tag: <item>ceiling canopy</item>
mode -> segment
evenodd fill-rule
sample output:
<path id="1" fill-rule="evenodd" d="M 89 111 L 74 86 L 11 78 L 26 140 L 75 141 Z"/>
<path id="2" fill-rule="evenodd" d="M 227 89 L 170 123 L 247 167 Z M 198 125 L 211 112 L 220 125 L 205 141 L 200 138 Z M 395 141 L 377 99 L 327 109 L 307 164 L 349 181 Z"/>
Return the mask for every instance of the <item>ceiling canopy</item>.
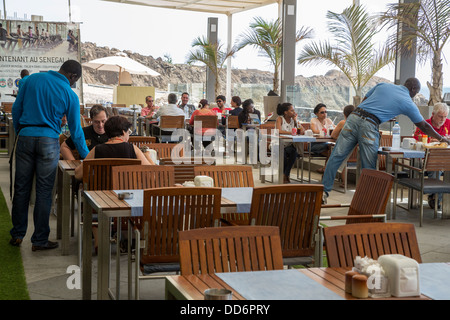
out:
<path id="1" fill-rule="evenodd" d="M 252 9 L 279 2 L 276 0 L 247 0 L 243 1 L 233 0 L 102 0 L 105 1 L 119 3 L 129 4 L 171 9 L 204 12 L 228 15 Z"/>

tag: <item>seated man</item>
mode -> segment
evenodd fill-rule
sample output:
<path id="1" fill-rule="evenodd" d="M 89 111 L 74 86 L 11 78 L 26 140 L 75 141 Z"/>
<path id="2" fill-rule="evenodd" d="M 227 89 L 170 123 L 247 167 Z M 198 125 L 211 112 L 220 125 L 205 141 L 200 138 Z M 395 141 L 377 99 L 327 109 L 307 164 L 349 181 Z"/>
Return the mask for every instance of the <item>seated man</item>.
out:
<path id="1" fill-rule="evenodd" d="M 92 120 L 92 125 L 83 128 L 86 144 L 89 150 L 92 150 L 96 145 L 104 143 L 108 141 L 108 136 L 105 134 L 104 125 L 108 117 L 106 108 L 100 105 L 94 105 L 90 111 L 90 117 Z M 75 145 L 70 137 L 62 143 L 60 149 L 61 154 L 64 160 L 75 160 L 76 156 L 79 156 L 74 154 L 75 150 Z"/>
<path id="2" fill-rule="evenodd" d="M 177 98 L 176 94 L 172 93 L 171 92 L 168 96 L 168 104 L 163 106 L 158 109 L 156 113 L 153 114 L 152 118 L 158 118 L 158 119 L 162 116 L 185 116 L 185 114 L 183 110 L 179 108 L 176 104 L 177 102 Z M 159 135 L 160 128 L 154 125 L 152 135 L 156 137 L 157 136 Z M 172 133 L 169 131 L 164 131 L 160 134 L 165 135 L 169 135 Z"/>
<path id="3" fill-rule="evenodd" d="M 450 131 L 450 119 L 447 118 L 449 111 L 447 104 L 443 103 L 436 103 L 433 109 L 431 118 L 426 120 L 433 128 L 436 132 L 442 136 L 447 137 Z M 430 207 L 434 209 L 435 203 L 435 199 L 434 194 L 428 195 L 428 203 Z M 414 134 L 414 138 L 419 141 L 422 141 L 421 136 L 425 134 L 418 128 L 417 128 Z M 438 172 L 429 172 L 428 176 L 432 178 L 438 178 Z M 438 142 L 438 140 L 432 137 L 428 137 L 427 143 L 434 142 Z M 442 194 L 439 194 L 439 203 L 442 197 Z"/>

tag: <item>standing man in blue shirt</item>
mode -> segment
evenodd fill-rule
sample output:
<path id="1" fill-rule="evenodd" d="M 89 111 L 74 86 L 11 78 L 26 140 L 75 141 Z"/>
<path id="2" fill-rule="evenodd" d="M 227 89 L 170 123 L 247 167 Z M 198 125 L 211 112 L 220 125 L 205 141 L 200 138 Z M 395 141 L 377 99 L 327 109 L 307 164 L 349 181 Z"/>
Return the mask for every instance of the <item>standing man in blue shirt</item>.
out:
<path id="1" fill-rule="evenodd" d="M 50 229 L 49 222 L 52 200 L 52 194 L 60 152 L 59 139 L 61 120 L 66 114 L 72 139 L 82 159 L 89 153 L 80 122 L 80 106 L 78 97 L 71 87 L 80 78 L 82 70 L 81 66 L 77 61 L 69 60 L 63 64 L 58 72 L 54 71 L 31 74 L 22 87 L 12 108 L 13 124 L 18 137 L 15 151 L 15 172 L 14 193 L 12 207 L 12 219 L 13 227 L 10 232 L 11 236 L 10 244 L 19 247 L 27 231 L 29 202 L 34 176 L 36 177 L 36 200 L 33 215 L 35 229 L 31 238 L 32 246 L 32 251 L 58 248 L 58 243 L 48 240 Z"/>
<path id="2" fill-rule="evenodd" d="M 324 203 L 333 186 L 336 173 L 341 164 L 353 150 L 356 145 L 359 145 L 361 164 L 362 168 L 376 169 L 377 158 L 379 145 L 379 125 L 401 114 L 408 116 L 415 125 L 426 134 L 440 141 L 444 141 L 450 144 L 450 141 L 440 135 L 425 121 L 418 108 L 412 99 L 420 90 L 421 86 L 419 80 L 415 78 L 410 78 L 406 80 L 404 85 L 396 85 L 388 83 L 379 83 L 368 92 L 362 102 L 349 116 L 337 140 L 326 166 L 323 178 L 324 192 Z"/>

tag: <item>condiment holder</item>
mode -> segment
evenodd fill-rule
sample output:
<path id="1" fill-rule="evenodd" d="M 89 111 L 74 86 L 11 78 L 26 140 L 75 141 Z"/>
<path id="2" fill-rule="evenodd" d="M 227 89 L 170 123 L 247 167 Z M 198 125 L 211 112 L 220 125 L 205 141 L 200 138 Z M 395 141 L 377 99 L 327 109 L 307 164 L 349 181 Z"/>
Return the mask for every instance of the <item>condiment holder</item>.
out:
<path id="1" fill-rule="evenodd" d="M 362 258 L 358 255 L 354 261 L 354 268 L 350 271 L 346 272 L 345 279 L 345 284 L 346 292 L 357 298 L 365 298 L 369 297 L 376 298 L 387 297 L 391 296 L 389 285 L 389 280 L 380 264 L 375 260 L 366 257 Z M 351 286 L 351 293 L 350 291 Z"/>

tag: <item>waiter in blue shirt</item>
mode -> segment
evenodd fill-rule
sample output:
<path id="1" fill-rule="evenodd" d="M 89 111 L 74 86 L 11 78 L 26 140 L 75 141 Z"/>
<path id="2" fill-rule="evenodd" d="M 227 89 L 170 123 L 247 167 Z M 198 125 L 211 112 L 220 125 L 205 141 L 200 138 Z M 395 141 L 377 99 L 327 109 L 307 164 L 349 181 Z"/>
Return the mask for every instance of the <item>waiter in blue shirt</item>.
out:
<path id="1" fill-rule="evenodd" d="M 10 244 L 14 246 L 20 246 L 27 229 L 30 197 L 34 175 L 36 179 L 36 200 L 33 215 L 35 229 L 31 239 L 33 251 L 57 248 L 59 243 L 48 240 L 50 231 L 49 218 L 52 202 L 52 192 L 55 180 L 56 170 L 60 152 L 59 139 L 61 120 L 66 114 L 72 138 L 81 158 L 87 157 L 88 151 L 80 122 L 80 106 L 78 96 L 71 88 L 81 76 L 82 70 L 80 63 L 73 60 L 68 60 L 61 66 L 59 72 L 51 71 L 44 73 L 37 73 L 30 75 L 21 88 L 12 109 L 13 125 L 18 137 L 15 152 L 15 170 L 14 193 L 12 207 L 12 219 L 13 227 L 10 232 L 11 236 Z"/>

